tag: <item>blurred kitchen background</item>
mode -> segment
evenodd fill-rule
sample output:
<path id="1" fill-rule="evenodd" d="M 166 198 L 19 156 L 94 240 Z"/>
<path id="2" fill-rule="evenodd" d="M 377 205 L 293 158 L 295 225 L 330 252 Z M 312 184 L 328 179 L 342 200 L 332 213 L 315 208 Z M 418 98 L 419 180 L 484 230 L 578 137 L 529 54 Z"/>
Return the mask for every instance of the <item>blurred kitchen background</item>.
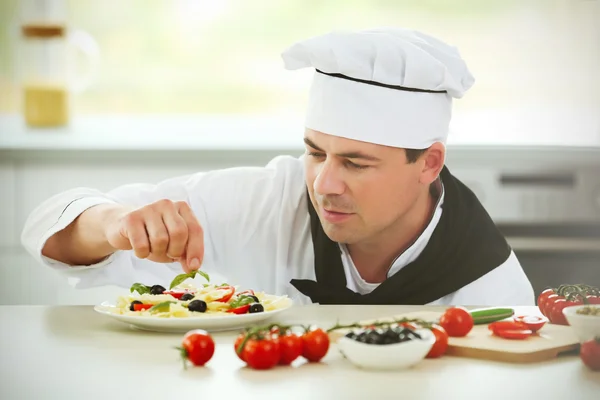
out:
<path id="1" fill-rule="evenodd" d="M 391 24 L 425 31 L 459 47 L 477 81 L 464 98 L 456 102 L 448 150 L 448 167 L 476 192 L 500 228 L 504 231 L 538 292 L 548 285 L 583 282 L 600 286 L 600 0 L 163 0 L 0 0 L 0 304 L 92 304 L 112 298 L 122 289 L 111 287 L 83 290 L 72 290 L 67 280 L 37 263 L 21 248 L 20 235 L 25 218 L 43 199 L 75 186 L 90 186 L 105 190 L 130 182 L 155 182 L 177 175 L 241 165 L 263 165 L 278 154 L 302 154 L 303 113 L 311 71 L 285 71 L 279 54 L 292 42 L 337 29 L 358 29 Z"/>

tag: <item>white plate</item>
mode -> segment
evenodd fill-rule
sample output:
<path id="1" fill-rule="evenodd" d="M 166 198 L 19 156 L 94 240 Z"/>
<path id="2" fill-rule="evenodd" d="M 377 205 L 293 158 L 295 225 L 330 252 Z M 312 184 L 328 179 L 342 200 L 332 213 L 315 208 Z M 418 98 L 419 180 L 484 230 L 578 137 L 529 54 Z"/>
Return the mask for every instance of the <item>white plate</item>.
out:
<path id="1" fill-rule="evenodd" d="M 115 310 L 118 308 L 113 304 L 107 301 L 95 306 L 94 310 L 101 314 L 112 318 L 118 321 L 132 326 L 138 329 L 150 331 L 180 333 L 195 329 L 203 329 L 210 332 L 214 332 L 232 330 L 238 330 L 257 323 L 265 321 L 277 315 L 291 307 L 293 303 L 292 299 L 287 299 L 285 306 L 276 310 L 240 315 L 233 314 L 229 315 L 215 315 L 207 314 L 200 316 L 175 318 L 143 317 L 116 314 Z"/>

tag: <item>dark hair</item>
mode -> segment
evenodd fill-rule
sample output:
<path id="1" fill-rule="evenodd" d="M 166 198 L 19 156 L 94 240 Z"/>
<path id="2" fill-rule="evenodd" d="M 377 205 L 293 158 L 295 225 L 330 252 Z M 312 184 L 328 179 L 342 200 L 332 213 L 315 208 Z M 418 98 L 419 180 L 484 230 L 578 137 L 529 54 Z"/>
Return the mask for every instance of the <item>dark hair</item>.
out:
<path id="1" fill-rule="evenodd" d="M 408 161 L 408 163 L 412 163 L 416 162 L 419 158 L 427 149 L 405 149 L 406 157 Z"/>

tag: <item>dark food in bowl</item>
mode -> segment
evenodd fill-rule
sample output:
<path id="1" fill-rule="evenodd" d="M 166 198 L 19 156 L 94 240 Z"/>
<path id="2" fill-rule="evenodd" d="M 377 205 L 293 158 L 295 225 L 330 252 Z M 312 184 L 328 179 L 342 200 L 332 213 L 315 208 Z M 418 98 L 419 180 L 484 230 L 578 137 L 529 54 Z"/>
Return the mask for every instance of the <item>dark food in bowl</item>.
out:
<path id="1" fill-rule="evenodd" d="M 345 336 L 356 341 L 368 344 L 374 344 L 381 345 L 401 343 L 416 339 L 422 339 L 422 337 L 412 329 L 405 327 L 397 327 L 393 328 L 389 327 L 390 328 L 373 328 L 367 329 L 357 332 L 348 332 Z"/>

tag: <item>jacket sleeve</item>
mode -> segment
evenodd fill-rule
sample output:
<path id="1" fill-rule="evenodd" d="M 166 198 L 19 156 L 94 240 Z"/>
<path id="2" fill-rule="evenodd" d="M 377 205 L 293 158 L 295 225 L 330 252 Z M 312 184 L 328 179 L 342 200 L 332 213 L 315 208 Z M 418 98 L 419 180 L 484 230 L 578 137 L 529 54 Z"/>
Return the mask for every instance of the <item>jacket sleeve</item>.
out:
<path id="1" fill-rule="evenodd" d="M 175 275 L 182 272 L 179 263 L 163 264 L 137 258 L 132 251 L 118 251 L 97 264 L 70 266 L 42 255 L 42 249 L 47 239 L 73 222 L 76 217 L 90 207 L 104 203 L 124 204 L 139 207 L 164 199 L 187 202 L 202 225 L 204 232 L 205 254 L 201 268 L 218 279 L 236 278 L 236 266 L 227 264 L 229 253 L 241 253 L 249 247 L 275 245 L 278 238 L 278 231 L 287 216 L 292 217 L 297 211 L 304 188 L 302 163 L 300 159 L 287 156 L 274 158 L 266 167 L 241 167 L 210 171 L 169 179 L 156 184 L 130 184 L 121 186 L 105 193 L 92 188 L 78 188 L 63 192 L 46 200 L 31 212 L 24 226 L 21 237 L 22 245 L 41 264 L 59 271 L 69 277 L 76 287 L 85 288 L 109 285 L 128 287 L 135 282 L 146 282 L 154 284 L 168 284 Z"/>

